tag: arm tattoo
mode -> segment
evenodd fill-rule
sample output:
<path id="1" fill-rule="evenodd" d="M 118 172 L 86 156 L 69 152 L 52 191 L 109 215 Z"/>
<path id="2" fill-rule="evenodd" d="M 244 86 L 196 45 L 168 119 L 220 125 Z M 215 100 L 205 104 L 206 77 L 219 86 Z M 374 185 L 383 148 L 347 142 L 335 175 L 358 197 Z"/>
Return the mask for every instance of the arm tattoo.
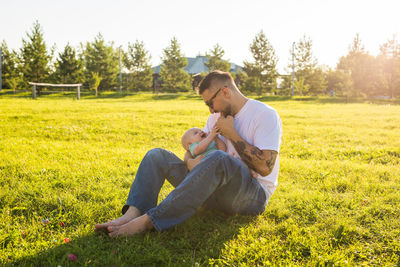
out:
<path id="1" fill-rule="evenodd" d="M 275 157 L 273 152 L 271 151 L 270 150 L 270 155 L 269 159 L 266 160 L 266 165 L 268 169 L 272 172 L 272 170 L 275 164 L 276 157 Z"/>
<path id="2" fill-rule="evenodd" d="M 275 164 L 276 158 L 274 151 L 269 151 L 269 154 L 264 154 L 262 150 L 254 146 L 249 145 L 242 141 L 238 141 L 236 142 L 232 142 L 235 148 L 241 157 L 243 161 L 247 164 L 248 167 L 256 171 L 263 170 L 266 166 L 268 173 L 272 172 L 273 168 Z"/>
<path id="3" fill-rule="evenodd" d="M 246 154 L 246 143 L 241 141 L 237 141 L 239 142 L 233 142 L 235 148 L 241 157 L 242 159 L 250 168 L 255 170 L 256 169 L 254 163 L 253 165 L 253 161 L 252 154 L 253 156 L 253 151 L 252 151 L 250 156 L 247 152 Z M 254 150 L 254 153 L 256 153 L 256 150 Z"/>
<path id="4" fill-rule="evenodd" d="M 236 142 L 233 142 L 234 146 L 239 154 L 242 155 L 244 152 L 246 145 L 244 142 L 240 141 Z"/>
<path id="5" fill-rule="evenodd" d="M 262 158 L 263 152 L 259 149 L 256 147 L 252 147 L 251 152 L 252 155 L 255 156 L 260 160 L 262 160 Z"/>

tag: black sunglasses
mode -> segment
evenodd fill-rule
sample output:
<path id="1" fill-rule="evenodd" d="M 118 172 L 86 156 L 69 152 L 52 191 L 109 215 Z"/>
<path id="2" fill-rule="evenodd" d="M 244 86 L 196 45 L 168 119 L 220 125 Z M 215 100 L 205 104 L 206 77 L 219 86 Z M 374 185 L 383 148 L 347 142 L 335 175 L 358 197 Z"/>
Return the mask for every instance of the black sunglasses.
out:
<path id="1" fill-rule="evenodd" d="M 205 103 L 209 108 L 213 109 L 213 101 L 217 95 L 221 90 L 223 87 L 222 87 L 217 90 L 217 91 L 209 100 L 205 101 Z"/>

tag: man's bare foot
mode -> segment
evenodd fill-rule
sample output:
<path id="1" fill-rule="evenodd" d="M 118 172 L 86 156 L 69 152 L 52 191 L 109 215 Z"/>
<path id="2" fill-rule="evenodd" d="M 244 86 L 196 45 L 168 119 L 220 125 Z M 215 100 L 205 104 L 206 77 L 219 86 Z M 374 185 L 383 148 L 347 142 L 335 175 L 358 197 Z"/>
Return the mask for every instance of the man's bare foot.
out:
<path id="1" fill-rule="evenodd" d="M 120 217 L 113 220 L 112 221 L 100 224 L 96 224 L 95 227 L 94 231 L 98 232 L 101 231 L 106 232 L 104 233 L 109 233 L 109 231 L 107 228 L 107 227 L 112 226 L 119 226 L 125 224 L 141 215 L 141 213 L 137 208 L 133 206 L 129 206 L 129 207 L 125 214 Z"/>
<path id="2" fill-rule="evenodd" d="M 109 235 L 110 237 L 123 236 L 127 236 L 136 234 L 144 232 L 153 229 L 154 227 L 147 214 L 143 215 L 130 221 L 125 224 L 117 226 L 115 225 L 108 226 L 107 229 L 109 231 Z"/>

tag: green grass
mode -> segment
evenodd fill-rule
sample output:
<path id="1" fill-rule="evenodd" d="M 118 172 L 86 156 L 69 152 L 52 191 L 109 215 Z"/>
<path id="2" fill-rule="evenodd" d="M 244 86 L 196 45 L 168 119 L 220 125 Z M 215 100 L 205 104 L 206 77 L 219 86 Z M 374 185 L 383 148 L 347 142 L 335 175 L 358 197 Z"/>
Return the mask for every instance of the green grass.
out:
<path id="1" fill-rule="evenodd" d="M 327 99 L 293 99 L 282 97 L 260 98 L 275 108 L 282 118 L 284 135 L 281 151 L 279 184 L 263 215 L 256 217 L 230 216 L 202 210 L 184 223 L 162 233 L 152 232 L 137 236 L 115 239 L 93 233 L 93 225 L 119 216 L 140 161 L 148 150 L 155 147 L 166 148 L 181 156 L 185 153 L 180 144 L 180 137 L 188 127 L 203 126 L 209 113 L 200 98 L 192 95 L 159 95 L 141 94 L 119 97 L 114 94 L 97 99 L 92 96 L 85 96 L 79 101 L 64 95 L 46 96 L 32 101 L 27 93 L 17 95 L 0 93 L 0 265 L 30 265 L 41 266 L 96 265 L 115 266 L 144 265 L 201 266 L 210 264 L 235 266 L 248 265 L 399 265 L 400 243 L 400 105 L 357 103 L 347 104 Z M 162 189 L 160 201 L 173 189 L 167 183 Z M 69 252 L 75 254 L 78 259 L 75 263 L 68 259 Z M 69 243 L 64 242 L 65 237 L 71 238 Z M 49 224 L 41 223 L 48 218 Z"/>

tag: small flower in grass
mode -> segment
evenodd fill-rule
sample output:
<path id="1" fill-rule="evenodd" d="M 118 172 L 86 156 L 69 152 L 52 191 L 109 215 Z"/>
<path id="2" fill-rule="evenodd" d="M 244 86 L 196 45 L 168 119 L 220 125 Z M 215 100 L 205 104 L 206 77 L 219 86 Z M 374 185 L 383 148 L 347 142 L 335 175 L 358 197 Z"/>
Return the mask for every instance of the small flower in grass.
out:
<path id="1" fill-rule="evenodd" d="M 61 227 L 65 227 L 65 224 L 61 221 L 60 220 L 59 224 Z"/>
<path id="2" fill-rule="evenodd" d="M 21 231 L 21 233 L 22 237 L 26 237 L 26 233 L 23 231 Z"/>
<path id="3" fill-rule="evenodd" d="M 44 219 L 42 221 L 43 224 L 48 224 L 50 222 L 48 218 Z"/>
<path id="4" fill-rule="evenodd" d="M 64 238 L 65 243 L 69 243 L 70 241 L 70 239 L 66 237 L 65 240 Z"/>
<path id="5" fill-rule="evenodd" d="M 73 254 L 71 252 L 68 256 L 71 261 L 77 261 L 77 257 Z"/>

